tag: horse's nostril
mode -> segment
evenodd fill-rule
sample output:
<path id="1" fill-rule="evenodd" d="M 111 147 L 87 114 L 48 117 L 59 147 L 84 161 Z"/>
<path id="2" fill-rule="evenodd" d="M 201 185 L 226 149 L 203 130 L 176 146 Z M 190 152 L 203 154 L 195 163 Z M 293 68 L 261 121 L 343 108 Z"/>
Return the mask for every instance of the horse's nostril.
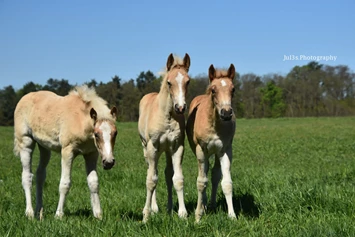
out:
<path id="1" fill-rule="evenodd" d="M 186 104 L 183 106 L 178 106 L 176 103 L 174 107 L 176 112 L 180 114 L 184 113 L 184 112 L 186 108 Z"/>

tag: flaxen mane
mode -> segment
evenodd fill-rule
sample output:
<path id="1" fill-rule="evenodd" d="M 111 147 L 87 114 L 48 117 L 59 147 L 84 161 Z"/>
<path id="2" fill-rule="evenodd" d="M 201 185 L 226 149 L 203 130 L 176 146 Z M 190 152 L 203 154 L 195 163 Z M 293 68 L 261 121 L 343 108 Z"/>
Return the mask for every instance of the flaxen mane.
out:
<path id="1" fill-rule="evenodd" d="M 94 88 L 90 87 L 89 88 L 86 84 L 81 86 L 76 86 L 74 89 L 69 92 L 69 95 L 75 95 L 81 98 L 81 100 L 87 104 L 88 104 L 88 106 L 92 107 L 96 110 L 98 117 L 98 119 L 106 119 L 113 120 L 112 116 L 111 116 L 109 108 L 107 107 L 107 103 L 105 100 L 98 96 Z"/>

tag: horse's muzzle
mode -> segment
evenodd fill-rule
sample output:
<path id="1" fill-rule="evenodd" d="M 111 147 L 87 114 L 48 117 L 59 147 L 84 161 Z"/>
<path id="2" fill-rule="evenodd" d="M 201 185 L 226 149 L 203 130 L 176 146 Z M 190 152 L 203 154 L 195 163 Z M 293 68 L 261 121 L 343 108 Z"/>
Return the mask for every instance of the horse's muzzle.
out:
<path id="1" fill-rule="evenodd" d="M 233 112 L 232 108 L 231 108 L 227 110 L 223 108 L 222 110 L 221 108 L 221 111 L 220 116 L 222 120 L 226 121 L 230 121 L 232 117 L 233 113 Z"/>
<path id="2" fill-rule="evenodd" d="M 174 108 L 176 113 L 181 114 L 183 114 L 185 112 L 187 105 L 186 107 L 186 103 L 185 102 L 184 106 L 178 106 L 178 104 L 175 104 Z"/>
<path id="3" fill-rule="evenodd" d="M 115 160 L 114 159 L 110 161 L 103 160 L 102 165 L 103 163 L 103 167 L 106 171 L 107 170 L 111 169 L 114 165 L 115 164 Z"/>

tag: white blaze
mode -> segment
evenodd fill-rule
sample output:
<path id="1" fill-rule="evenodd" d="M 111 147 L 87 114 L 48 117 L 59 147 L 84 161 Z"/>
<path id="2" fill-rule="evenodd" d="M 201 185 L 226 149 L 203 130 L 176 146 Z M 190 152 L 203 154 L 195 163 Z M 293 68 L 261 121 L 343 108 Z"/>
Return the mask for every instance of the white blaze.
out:
<path id="1" fill-rule="evenodd" d="M 221 83 L 222 87 L 226 86 L 227 84 L 222 78 Z"/>
<path id="2" fill-rule="evenodd" d="M 179 90 L 178 101 L 178 105 L 180 106 L 184 106 L 185 102 L 184 100 L 183 93 L 182 85 L 184 76 L 179 72 L 178 73 L 178 74 L 176 78 L 175 78 L 178 84 Z"/>
<path id="3" fill-rule="evenodd" d="M 109 155 L 111 152 L 111 143 L 110 139 L 111 137 L 110 132 L 111 134 L 111 128 L 107 122 L 103 122 L 99 127 L 102 132 L 104 145 L 105 150 L 107 155 Z"/>

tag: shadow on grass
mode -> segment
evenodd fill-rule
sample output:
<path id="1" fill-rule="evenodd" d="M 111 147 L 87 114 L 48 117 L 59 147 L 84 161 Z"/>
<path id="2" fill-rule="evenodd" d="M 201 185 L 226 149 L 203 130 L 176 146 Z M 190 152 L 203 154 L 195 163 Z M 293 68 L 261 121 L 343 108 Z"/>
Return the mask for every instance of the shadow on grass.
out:
<path id="1" fill-rule="evenodd" d="M 122 220 L 129 220 L 138 221 L 142 221 L 143 217 L 143 216 L 142 212 L 125 211 L 120 214 Z"/>
<path id="2" fill-rule="evenodd" d="M 74 212 L 71 212 L 65 213 L 65 215 L 72 216 L 84 217 L 88 217 L 93 216 L 92 210 L 90 209 L 80 209 Z"/>
<path id="3" fill-rule="evenodd" d="M 236 195 L 238 194 L 234 193 L 233 194 L 233 199 L 232 197 L 234 210 L 237 216 L 242 213 L 245 216 L 253 218 L 258 218 L 260 214 L 260 210 L 258 205 L 256 204 L 255 199 L 253 195 L 248 193 Z M 223 193 L 219 193 L 217 196 L 217 200 L 216 207 L 213 211 L 208 205 L 207 212 L 208 213 L 215 213 L 219 211 L 228 212 L 227 204 Z M 193 199 L 195 200 L 185 203 L 189 216 L 190 215 L 194 215 L 194 213 L 197 203 L 197 199 Z M 176 209 L 177 205 L 176 203 L 175 207 Z"/>

